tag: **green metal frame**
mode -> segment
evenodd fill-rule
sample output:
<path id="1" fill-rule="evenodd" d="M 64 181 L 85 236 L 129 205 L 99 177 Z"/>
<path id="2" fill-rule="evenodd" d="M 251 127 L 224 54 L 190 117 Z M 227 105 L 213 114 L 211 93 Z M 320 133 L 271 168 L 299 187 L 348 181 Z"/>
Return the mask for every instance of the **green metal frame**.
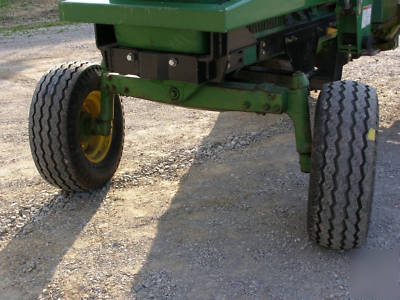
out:
<path id="1" fill-rule="evenodd" d="M 288 79 L 288 86 L 280 86 L 270 83 L 254 83 L 226 82 L 222 84 L 204 84 L 200 85 L 174 81 L 166 81 L 152 80 L 110 73 L 105 73 L 102 82 L 103 98 L 101 120 L 113 120 L 112 111 L 109 109 L 113 99 L 114 94 L 136 97 L 144 99 L 183 107 L 219 111 L 234 111 L 251 112 L 264 114 L 269 113 L 278 114 L 287 113 L 294 122 L 296 138 L 296 147 L 300 157 L 301 171 L 310 172 L 311 140 L 311 132 L 308 108 L 308 78 L 302 73 L 296 73 Z M 102 130 L 97 134 L 105 134 Z"/>
<path id="2" fill-rule="evenodd" d="M 371 17 L 371 21 L 367 26 L 363 26 L 363 14 L 366 14 L 365 8 L 370 8 L 372 13 L 372 0 L 350 0 L 352 8 L 349 10 L 344 9 L 345 7 L 343 3 L 339 3 L 336 8 L 338 17 L 338 42 L 339 50 L 344 52 L 348 52 L 354 55 L 360 55 L 362 51 L 362 44 L 363 38 L 371 35 L 372 23 L 372 14 Z M 344 36 L 350 34 L 356 35 L 356 43 L 349 45 L 346 42 Z"/>
<path id="3" fill-rule="evenodd" d="M 208 54 L 208 33 L 223 33 L 255 23 L 310 8 L 313 20 L 334 12 L 316 7 L 320 4 L 336 3 L 337 31 L 322 37 L 318 42 L 318 53 L 335 46 L 336 50 L 359 57 L 364 49 L 363 38 L 369 38 L 373 30 L 379 30 L 380 42 L 393 49 L 400 27 L 400 7 L 397 3 L 397 12 L 389 11 L 395 5 L 393 0 L 297 0 L 279 1 L 257 0 L 167 0 L 60 0 L 60 13 L 63 20 L 89 23 L 114 25 L 115 38 L 120 46 L 157 51 L 198 54 Z M 114 95 L 130 96 L 183 107 L 220 111 L 237 111 L 259 113 L 287 114 L 294 122 L 296 141 L 296 148 L 300 158 L 300 164 L 302 172 L 310 172 L 310 164 L 312 141 L 308 103 L 308 93 L 309 83 L 305 74 L 299 72 L 286 76 L 280 84 L 252 82 L 251 78 L 244 78 L 244 82 L 231 81 L 218 84 L 208 83 L 200 84 L 172 81 L 153 80 L 107 72 L 103 64 L 101 111 L 94 130 L 96 134 L 109 135 L 114 115 Z M 244 49 L 244 65 L 250 65 L 258 61 L 257 45 L 252 45 Z M 367 9 L 372 3 L 378 3 L 378 7 L 372 18 L 373 23 L 363 26 L 363 8 Z M 278 23 L 279 26 L 254 34 L 255 39 L 261 38 L 285 29 L 287 25 Z M 357 41 L 348 43 L 348 36 Z M 311 20 L 307 14 L 305 24 Z"/>

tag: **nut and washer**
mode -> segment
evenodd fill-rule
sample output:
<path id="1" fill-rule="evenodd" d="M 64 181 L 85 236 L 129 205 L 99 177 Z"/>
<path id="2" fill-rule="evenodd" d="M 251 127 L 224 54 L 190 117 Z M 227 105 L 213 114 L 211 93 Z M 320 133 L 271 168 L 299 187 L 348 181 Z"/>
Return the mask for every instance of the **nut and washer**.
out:
<path id="1" fill-rule="evenodd" d="M 178 63 L 178 60 L 176 58 L 172 58 L 170 59 L 169 60 L 169 66 L 175 68 L 173 67 L 177 67 Z"/>
<path id="2" fill-rule="evenodd" d="M 127 61 L 129 61 L 130 62 L 135 60 L 135 54 L 131 53 L 129 53 L 129 55 L 128 53 L 126 57 Z"/>

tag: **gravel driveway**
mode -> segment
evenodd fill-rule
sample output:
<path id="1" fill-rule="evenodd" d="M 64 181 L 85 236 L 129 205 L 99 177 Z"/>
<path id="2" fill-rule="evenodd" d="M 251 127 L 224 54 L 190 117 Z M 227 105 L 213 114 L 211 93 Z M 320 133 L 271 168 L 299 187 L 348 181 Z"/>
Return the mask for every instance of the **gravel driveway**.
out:
<path id="1" fill-rule="evenodd" d="M 374 57 L 364 57 L 345 67 L 345 78 L 358 80 L 377 87 L 381 103 L 381 122 L 375 198 L 368 242 L 361 250 L 346 252 L 335 252 L 318 247 L 308 240 L 306 232 L 306 218 L 308 175 L 300 173 L 292 125 L 286 116 L 260 116 L 242 113 L 220 113 L 183 109 L 130 98 L 124 99 L 127 132 L 124 155 L 118 173 L 109 185 L 94 193 L 66 194 L 50 186 L 40 178 L 31 159 L 27 131 L 30 99 L 37 81 L 50 66 L 73 60 L 99 60 L 91 26 L 83 25 L 38 30 L 0 38 L 0 299 L 310 299 L 348 299 L 375 291 L 383 299 L 388 299 L 398 286 L 398 277 L 392 276 L 399 264 L 400 220 L 400 50 L 382 53 Z M 371 291 L 358 291 L 357 286 L 370 286 Z M 315 104 L 315 93 L 310 103 Z"/>

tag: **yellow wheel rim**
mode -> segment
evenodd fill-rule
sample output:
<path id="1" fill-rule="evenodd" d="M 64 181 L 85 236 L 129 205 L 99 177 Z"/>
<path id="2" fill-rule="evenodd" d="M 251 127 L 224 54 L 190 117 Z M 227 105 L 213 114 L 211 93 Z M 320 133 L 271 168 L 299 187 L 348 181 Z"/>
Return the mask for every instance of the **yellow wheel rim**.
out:
<path id="1" fill-rule="evenodd" d="M 111 127 L 110 135 L 106 136 L 96 135 L 93 134 L 85 136 L 81 134 L 80 139 L 80 145 L 83 152 L 85 156 L 90 162 L 94 163 L 98 163 L 102 161 L 107 155 L 111 147 L 113 128 Z M 81 113 L 80 126 L 84 121 L 82 116 L 90 116 L 93 121 L 97 118 L 100 112 L 101 102 L 101 92 L 96 90 L 91 92 L 86 98 L 83 102 L 81 109 Z"/>

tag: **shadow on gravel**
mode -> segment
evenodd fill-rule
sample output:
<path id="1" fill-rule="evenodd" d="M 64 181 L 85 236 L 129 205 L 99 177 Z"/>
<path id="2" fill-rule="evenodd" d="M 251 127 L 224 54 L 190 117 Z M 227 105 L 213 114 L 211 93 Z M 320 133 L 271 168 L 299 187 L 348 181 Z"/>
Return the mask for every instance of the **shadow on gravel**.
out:
<path id="1" fill-rule="evenodd" d="M 400 149 L 400 120 L 398 120 L 394 122 L 394 123 L 391 127 L 387 128 L 381 128 L 382 133 L 381 134 L 386 144 L 392 145 L 393 149 L 391 150 L 395 150 L 399 151 Z"/>
<path id="2" fill-rule="evenodd" d="M 391 126 L 387 128 L 383 127 L 380 128 L 378 138 L 378 160 L 376 172 L 376 176 L 374 202 L 372 217 L 369 233 L 368 245 L 374 248 L 392 249 L 400 246 L 400 204 L 399 202 L 400 188 L 399 180 L 400 176 L 400 119 Z"/>
<path id="3" fill-rule="evenodd" d="M 382 128 L 378 146 L 377 187 L 368 243 L 360 251 L 336 252 L 318 247 L 308 240 L 306 226 L 308 176 L 299 171 L 292 130 L 280 124 L 281 131 L 270 135 L 267 131 L 247 147 L 226 151 L 219 159 L 202 161 L 198 158 L 181 181 L 179 190 L 175 196 L 168 211 L 159 219 L 158 232 L 144 265 L 134 280 L 129 297 L 140 299 L 191 299 L 349 299 L 353 295 L 367 297 L 372 289 L 377 297 L 389 297 L 393 291 L 384 287 L 394 278 L 387 278 L 384 284 L 373 276 L 378 269 L 356 275 L 361 282 L 356 291 L 352 285 L 352 266 L 366 262 L 380 262 L 374 253 L 384 253 L 400 244 L 400 213 L 397 201 L 399 192 L 400 150 L 400 120 L 390 128 Z M 220 115 L 210 135 L 204 139 L 203 144 L 212 143 L 216 137 L 238 134 L 251 131 L 259 132 L 274 126 L 251 115 L 242 115 L 228 113 Z"/>
<path id="4" fill-rule="evenodd" d="M 158 231 L 144 264 L 132 283 L 131 290 L 125 298 L 154 299 L 350 299 L 352 263 L 359 257 L 358 252 L 333 252 L 316 246 L 308 240 L 306 229 L 306 218 L 308 175 L 300 173 L 292 129 L 289 122 L 272 121 L 249 114 L 224 113 L 219 116 L 211 133 L 203 140 L 202 145 L 206 148 L 227 136 L 242 137 L 250 133 L 256 133 L 250 143 L 240 144 L 241 139 L 232 139 L 218 155 L 198 156 L 191 167 L 180 182 L 180 187 L 167 211 L 158 221 Z M 0 253 L 0 299 L 35 299 L 48 284 L 67 251 L 72 247 L 78 236 L 86 234 L 82 230 L 99 208 L 108 191 L 108 187 L 96 193 L 68 195 L 61 193 L 53 197 L 47 204 Z M 362 249 L 364 253 L 361 262 L 369 259 L 369 250 L 394 249 L 400 242 L 400 208 L 398 203 L 400 167 L 400 120 L 390 128 L 382 128 L 379 139 L 376 193 L 368 242 Z M 75 257 L 78 262 L 88 257 Z M 68 274 L 69 266 L 62 266 Z M 375 284 L 374 278 L 368 279 Z"/>
<path id="5" fill-rule="evenodd" d="M 378 153 L 375 186 L 374 200 L 368 237 L 366 245 L 358 250 L 353 252 L 351 257 L 352 285 L 353 299 L 399 299 L 400 291 L 399 279 L 400 231 L 400 204 L 399 200 L 400 190 L 399 177 L 400 179 L 400 121 L 396 121 L 391 127 L 381 127 L 379 131 L 378 140 Z"/>
<path id="6" fill-rule="evenodd" d="M 101 190 L 92 194 L 86 193 L 67 194 L 62 192 L 52 197 L 34 217 L 21 230 L 7 245 L 0 253 L 0 299 L 37 299 L 42 291 L 46 288 L 58 265 L 62 261 L 63 257 L 70 248 L 85 226 L 96 212 L 109 191 L 109 185 Z"/>
<path id="7" fill-rule="evenodd" d="M 249 145 L 225 150 L 218 159 L 201 160 L 197 158 L 185 176 L 181 179 L 180 186 L 168 210 L 159 220 L 157 233 L 145 263 L 135 279 L 128 297 L 140 299 L 294 299 L 322 299 L 331 295 L 345 298 L 348 279 L 348 255 L 319 248 L 309 241 L 306 232 L 306 218 L 308 175 L 300 173 L 292 128 L 289 121 L 285 123 L 268 122 L 268 117 L 263 118 L 249 114 L 222 113 L 219 117 L 210 135 L 202 141 L 202 146 L 213 142 L 217 136 L 238 136 L 254 131 L 262 134 Z"/>

